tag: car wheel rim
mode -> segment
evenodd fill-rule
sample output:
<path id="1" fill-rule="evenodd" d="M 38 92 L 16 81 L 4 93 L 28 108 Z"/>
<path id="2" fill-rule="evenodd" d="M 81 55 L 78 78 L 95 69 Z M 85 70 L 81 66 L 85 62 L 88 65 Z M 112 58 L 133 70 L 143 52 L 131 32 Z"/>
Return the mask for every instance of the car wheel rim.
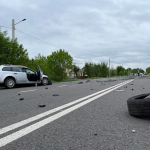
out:
<path id="1" fill-rule="evenodd" d="M 8 80 L 7 82 L 7 86 L 10 87 L 10 88 L 14 86 L 14 81 L 12 80 Z"/>
<path id="2" fill-rule="evenodd" d="M 47 78 L 46 80 L 45 78 L 43 81 L 43 85 L 44 83 L 46 85 L 48 82 Z"/>

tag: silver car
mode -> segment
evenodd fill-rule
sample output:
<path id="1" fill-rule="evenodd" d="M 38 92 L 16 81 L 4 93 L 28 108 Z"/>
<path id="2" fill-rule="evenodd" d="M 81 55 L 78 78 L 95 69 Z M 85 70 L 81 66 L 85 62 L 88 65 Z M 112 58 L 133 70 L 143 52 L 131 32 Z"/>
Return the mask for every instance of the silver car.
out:
<path id="1" fill-rule="evenodd" d="M 50 81 L 48 80 L 48 76 L 44 75 L 38 64 L 37 67 L 37 72 L 36 72 L 31 69 L 24 66 L 14 65 L 0 65 L 0 85 L 4 85 L 7 88 L 11 88 L 15 87 L 16 84 L 36 84 L 40 83 L 44 85 L 50 84 L 49 83 Z"/>

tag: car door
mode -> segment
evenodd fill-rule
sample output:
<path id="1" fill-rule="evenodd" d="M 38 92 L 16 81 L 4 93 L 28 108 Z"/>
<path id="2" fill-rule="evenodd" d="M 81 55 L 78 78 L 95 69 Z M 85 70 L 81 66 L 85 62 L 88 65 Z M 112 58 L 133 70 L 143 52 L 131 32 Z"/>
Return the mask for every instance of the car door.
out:
<path id="1" fill-rule="evenodd" d="M 26 73 L 24 72 L 23 71 L 21 67 L 12 67 L 12 70 L 13 78 L 14 76 L 18 84 L 19 83 L 26 83 L 27 81 Z"/>
<path id="2" fill-rule="evenodd" d="M 37 78 L 40 82 L 43 78 L 43 73 L 39 65 L 37 65 Z"/>
<path id="3" fill-rule="evenodd" d="M 27 78 L 29 83 L 36 83 L 37 81 L 37 76 L 36 72 L 35 72 L 32 70 L 28 68 L 25 68 L 24 70 L 26 73 Z"/>

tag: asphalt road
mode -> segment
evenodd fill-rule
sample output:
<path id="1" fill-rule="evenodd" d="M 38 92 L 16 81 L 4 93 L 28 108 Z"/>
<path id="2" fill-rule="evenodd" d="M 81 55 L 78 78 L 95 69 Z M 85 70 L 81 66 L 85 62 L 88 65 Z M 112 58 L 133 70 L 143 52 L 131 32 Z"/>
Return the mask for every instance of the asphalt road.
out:
<path id="1" fill-rule="evenodd" d="M 45 86 L 34 86 L 20 87 L 8 90 L 6 89 L 0 89 L 0 149 L 5 150 L 150 150 L 150 118 L 136 118 L 129 115 L 127 107 L 127 99 L 135 95 L 146 93 L 150 93 L 150 76 L 146 77 L 136 77 L 135 79 L 125 78 L 110 79 L 92 80 L 88 82 L 84 80 L 82 84 L 78 84 L 80 81 L 61 83 L 54 83 L 53 85 Z M 125 91 L 114 91 L 117 89 L 122 89 Z M 46 105 L 46 107 L 40 107 L 37 105 Z M 57 93 L 60 96 L 52 96 Z M 24 98 L 24 100 L 20 100 L 20 98 Z M 135 133 L 131 132 L 135 129 Z"/>

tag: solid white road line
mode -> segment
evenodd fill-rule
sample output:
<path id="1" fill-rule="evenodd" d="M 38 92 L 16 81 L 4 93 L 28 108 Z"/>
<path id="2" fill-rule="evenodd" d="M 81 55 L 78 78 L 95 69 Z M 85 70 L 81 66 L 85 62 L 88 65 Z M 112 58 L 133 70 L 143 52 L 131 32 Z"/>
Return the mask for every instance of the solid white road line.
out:
<path id="1" fill-rule="evenodd" d="M 12 130 L 27 124 L 39 119 L 46 116 L 56 112 L 60 110 L 75 104 L 80 102 L 91 97 L 106 91 L 115 87 L 119 85 L 121 85 L 125 83 L 131 82 L 133 80 L 129 80 L 124 82 L 111 87 L 95 93 L 79 99 L 64 105 L 58 107 L 53 109 L 40 114 L 33 117 L 29 118 L 17 123 L 11 125 L 3 128 L 1 129 L 0 130 L 0 135 Z"/>
<path id="2" fill-rule="evenodd" d="M 0 147 L 4 146 L 9 143 L 14 141 L 15 140 L 16 140 L 21 137 L 26 135 L 44 126 L 47 124 L 48 124 L 53 121 L 71 112 L 87 104 L 104 95 L 124 85 L 134 80 L 131 80 L 123 84 L 117 86 L 112 89 L 109 90 L 103 93 L 89 99 L 76 105 L 64 110 L 64 111 L 58 113 L 43 120 L 29 126 L 16 132 L 4 137 L 0 139 Z"/>
<path id="3" fill-rule="evenodd" d="M 17 93 L 27 92 L 34 91 L 38 89 L 35 89 L 33 90 L 21 91 Z"/>

